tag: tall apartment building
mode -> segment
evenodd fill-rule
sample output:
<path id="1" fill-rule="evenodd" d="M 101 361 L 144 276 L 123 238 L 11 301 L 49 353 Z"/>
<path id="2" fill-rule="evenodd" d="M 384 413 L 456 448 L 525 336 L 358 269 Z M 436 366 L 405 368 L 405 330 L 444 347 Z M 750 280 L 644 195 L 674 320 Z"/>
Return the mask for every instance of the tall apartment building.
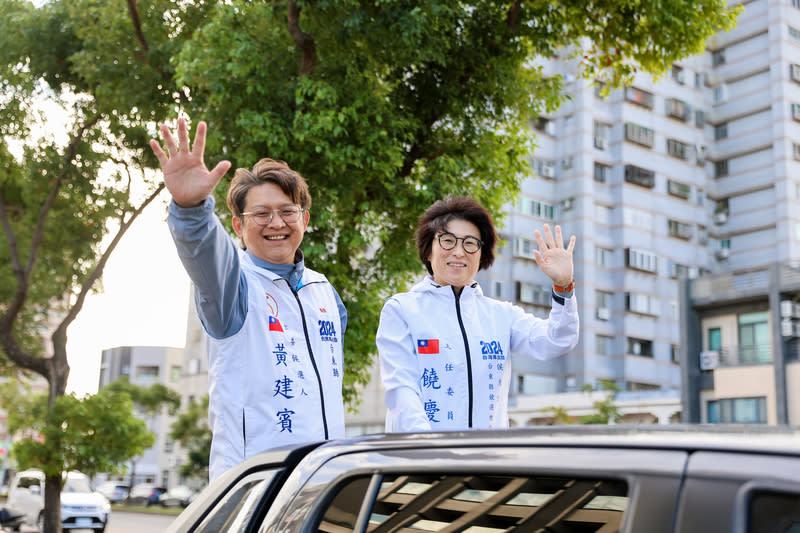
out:
<path id="1" fill-rule="evenodd" d="M 703 280 L 750 271 L 768 271 L 774 263 L 789 264 L 800 260 L 800 71 L 800 2 L 756 0 L 730 3 L 745 7 L 735 30 L 710 38 L 706 53 L 679 62 L 660 80 L 638 75 L 632 86 L 601 97 L 597 87 L 575 77 L 571 66 L 556 58 L 546 65 L 552 74 L 564 74 L 571 99 L 556 112 L 535 122 L 539 146 L 530 160 L 537 178 L 525 181 L 519 200 L 508 208 L 501 234 L 506 243 L 492 269 L 479 277 L 485 292 L 545 315 L 550 307 L 550 281 L 535 267 L 533 231 L 544 223 L 560 224 L 566 235 L 576 234 L 576 288 L 582 326 L 580 345 L 564 358 L 546 363 L 514 358 L 514 395 L 568 392 L 608 379 L 627 391 L 678 391 L 681 386 L 681 365 L 699 365 L 702 328 L 681 319 L 681 297 L 692 289 L 681 290 L 681 278 L 689 278 L 696 287 Z M 715 396 L 694 380 L 694 396 Z M 765 297 L 763 305 L 779 313 L 776 302 Z M 705 300 L 696 302 L 703 313 L 710 313 Z M 767 331 L 774 345 L 776 328 Z M 701 409 L 693 399 L 692 413 Z M 696 306 L 687 300 L 684 310 Z"/>
<path id="2" fill-rule="evenodd" d="M 130 383 L 144 387 L 159 383 L 178 391 L 180 382 L 183 350 L 179 348 L 148 346 L 124 346 L 103 350 L 102 355 L 99 382 L 99 388 L 106 386 L 121 377 L 127 376 Z M 175 417 L 164 414 L 154 416 L 138 413 L 156 437 L 155 443 L 140 456 L 128 462 L 126 482 L 131 485 L 146 482 L 153 483 L 169 487 L 179 484 L 178 465 L 175 455 L 175 445 L 169 437 L 170 427 Z"/>

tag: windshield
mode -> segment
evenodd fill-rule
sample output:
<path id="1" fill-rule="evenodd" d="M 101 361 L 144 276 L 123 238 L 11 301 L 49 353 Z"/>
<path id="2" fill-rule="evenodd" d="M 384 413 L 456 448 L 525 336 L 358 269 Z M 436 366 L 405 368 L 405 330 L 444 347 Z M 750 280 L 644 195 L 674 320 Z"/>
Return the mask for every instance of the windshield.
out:
<path id="1" fill-rule="evenodd" d="M 88 478 L 78 477 L 68 477 L 64 486 L 61 492 L 69 492 L 92 493 Z"/>

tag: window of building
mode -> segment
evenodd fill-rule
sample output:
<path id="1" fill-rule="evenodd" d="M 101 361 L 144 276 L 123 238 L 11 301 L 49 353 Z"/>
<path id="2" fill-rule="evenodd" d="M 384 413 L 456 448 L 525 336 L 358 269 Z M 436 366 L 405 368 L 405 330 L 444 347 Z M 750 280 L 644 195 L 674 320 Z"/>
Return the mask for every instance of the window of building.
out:
<path id="1" fill-rule="evenodd" d="M 552 136 L 555 135 L 555 122 L 552 120 L 545 117 L 540 116 L 535 119 L 532 123 L 532 127 L 536 130 L 547 134 Z"/>
<path id="2" fill-rule="evenodd" d="M 682 85 L 685 84 L 685 76 L 686 72 L 683 67 L 677 65 L 673 65 L 671 69 L 670 74 L 673 80 Z"/>
<path id="3" fill-rule="evenodd" d="M 790 0 L 791 5 L 796 8 L 800 8 L 800 0 Z"/>
<path id="4" fill-rule="evenodd" d="M 791 26 L 787 26 L 788 30 L 788 33 L 789 37 L 796 41 L 800 41 L 800 30 L 797 29 Z"/>
<path id="5" fill-rule="evenodd" d="M 714 136 L 715 140 L 724 139 L 722 138 L 727 138 L 728 134 L 727 123 L 722 123 L 714 126 Z"/>
<path id="6" fill-rule="evenodd" d="M 703 86 L 703 79 L 702 75 L 698 72 L 697 71 L 694 75 L 694 84 L 695 88 L 702 88 Z"/>
<path id="7" fill-rule="evenodd" d="M 708 423 L 756 423 L 767 424 L 766 405 L 766 398 L 762 397 L 754 398 L 736 398 L 708 401 L 707 407 Z"/>
<path id="8" fill-rule="evenodd" d="M 625 124 L 625 139 L 632 142 L 651 148 L 654 146 L 654 130 L 634 123 L 629 122 Z"/>
<path id="9" fill-rule="evenodd" d="M 193 358 L 188 361 L 187 368 L 187 375 L 193 375 L 199 373 L 200 363 L 199 359 Z"/>
<path id="10" fill-rule="evenodd" d="M 691 195 L 691 185 L 683 183 L 670 179 L 668 181 L 667 188 L 668 194 L 688 200 Z"/>
<path id="11" fill-rule="evenodd" d="M 680 350 L 678 345 L 676 344 L 671 344 L 670 347 L 670 358 L 671 362 L 676 364 L 680 364 Z"/>
<path id="12" fill-rule="evenodd" d="M 595 290 L 595 300 L 596 317 L 601 320 L 609 320 L 610 318 L 611 307 L 613 294 L 610 292 L 599 290 Z"/>
<path id="13" fill-rule="evenodd" d="M 598 121 L 594 121 L 594 147 L 601 150 L 605 150 L 607 148 L 610 135 L 611 125 L 609 124 Z"/>
<path id="14" fill-rule="evenodd" d="M 625 250 L 626 266 L 635 269 L 653 273 L 657 272 L 657 256 L 654 254 L 640 249 L 632 248 L 628 248 Z"/>
<path id="15" fill-rule="evenodd" d="M 718 104 L 722 103 L 726 101 L 728 97 L 728 91 L 727 87 L 724 83 L 717 86 L 712 89 L 712 98 L 714 103 Z"/>
<path id="16" fill-rule="evenodd" d="M 494 297 L 500 298 L 502 295 L 502 282 L 498 281 L 494 281 L 493 284 L 493 289 L 492 293 Z"/>
<path id="17" fill-rule="evenodd" d="M 658 303 L 656 299 L 649 295 L 635 292 L 625 292 L 626 310 L 642 314 L 655 315 L 659 314 L 657 308 Z"/>
<path id="18" fill-rule="evenodd" d="M 610 178 L 611 166 L 596 162 L 594 164 L 594 177 L 595 181 L 603 183 L 607 183 Z"/>
<path id="19" fill-rule="evenodd" d="M 691 113 L 690 109 L 687 103 L 677 98 L 668 98 L 666 101 L 666 112 L 668 116 L 684 121 L 685 121 L 690 117 Z"/>
<path id="20" fill-rule="evenodd" d="M 543 287 L 539 285 L 531 283 L 516 281 L 516 299 L 521 302 L 545 306 L 550 306 L 552 298 L 552 289 L 549 287 Z"/>
<path id="21" fill-rule="evenodd" d="M 600 247 L 595 247 L 595 261 L 598 266 L 609 267 L 613 267 L 613 250 L 611 249 Z"/>
<path id="22" fill-rule="evenodd" d="M 514 241 L 514 256 L 526 258 L 531 259 L 535 259 L 534 252 L 537 248 L 537 245 L 535 241 L 531 239 L 517 237 Z"/>
<path id="23" fill-rule="evenodd" d="M 648 92 L 630 86 L 625 88 L 625 100 L 652 109 L 654 106 L 654 95 Z"/>
<path id="24" fill-rule="evenodd" d="M 173 365 L 170 369 L 170 381 L 172 382 L 176 382 L 180 381 L 181 375 L 181 367 L 178 365 Z"/>
<path id="25" fill-rule="evenodd" d="M 552 161 L 547 161 L 532 157 L 529 159 L 531 167 L 536 175 L 542 177 L 551 179 L 555 177 L 556 172 L 555 165 Z"/>
<path id="26" fill-rule="evenodd" d="M 771 361 L 771 354 L 770 335 L 768 325 L 768 312 L 752 312 L 738 315 L 739 355 L 738 359 L 740 364 L 767 363 Z"/>
<path id="27" fill-rule="evenodd" d="M 662 386 L 655 384 L 645 383 L 639 382 L 627 381 L 625 385 L 625 390 L 633 392 L 640 391 L 645 391 L 660 390 Z"/>
<path id="28" fill-rule="evenodd" d="M 571 170 L 573 167 L 574 163 L 574 159 L 571 155 L 570 157 L 564 158 L 562 161 L 562 169 L 565 170 Z"/>
<path id="29" fill-rule="evenodd" d="M 690 148 L 688 144 L 682 142 L 675 139 L 667 139 L 667 148 L 668 154 L 674 157 L 684 160 L 688 160 L 690 153 Z"/>
<path id="30" fill-rule="evenodd" d="M 655 172 L 633 165 L 625 165 L 625 181 L 631 183 L 648 188 L 653 188 L 655 185 Z"/>
<path id="31" fill-rule="evenodd" d="M 694 228 L 692 224 L 686 223 L 671 219 L 668 219 L 668 232 L 670 236 L 686 240 L 690 240 L 693 235 L 693 230 Z"/>
<path id="32" fill-rule="evenodd" d="M 604 94 L 606 85 L 604 82 L 598 80 L 594 80 L 594 97 L 600 99 L 606 99 Z"/>
<path id="33" fill-rule="evenodd" d="M 159 374 L 159 366 L 136 366 L 136 379 L 145 381 L 158 379 Z"/>
<path id="34" fill-rule="evenodd" d="M 708 328 L 708 349 L 711 351 L 720 351 L 722 348 L 722 343 L 721 328 L 717 327 L 718 328 Z"/>
<path id="35" fill-rule="evenodd" d="M 608 225 L 611 221 L 611 217 L 613 209 L 611 206 L 607 206 L 602 204 L 595 204 L 594 208 L 595 210 L 594 217 L 595 221 L 599 224 L 603 224 Z"/>
<path id="36" fill-rule="evenodd" d="M 520 213 L 550 220 L 554 220 L 555 216 L 555 205 L 524 197 L 523 197 L 519 199 L 517 207 Z"/>
<path id="37" fill-rule="evenodd" d="M 725 49 L 721 49 L 712 52 L 712 57 L 711 55 L 712 62 L 712 66 L 715 67 L 725 63 L 726 59 L 725 58 Z"/>
<path id="38" fill-rule="evenodd" d="M 610 356 L 613 355 L 613 342 L 614 338 L 610 336 L 604 335 L 595 335 L 596 352 L 600 355 Z"/>
<path id="39" fill-rule="evenodd" d="M 705 125 L 705 114 L 704 110 L 697 109 L 699 110 L 695 110 L 694 116 L 695 126 L 702 129 Z"/>
<path id="40" fill-rule="evenodd" d="M 644 339 L 631 337 L 626 337 L 627 347 L 627 354 L 653 358 L 652 341 Z"/>
<path id="41" fill-rule="evenodd" d="M 715 177 L 723 177 L 728 175 L 729 171 L 728 160 L 722 160 L 714 162 Z"/>

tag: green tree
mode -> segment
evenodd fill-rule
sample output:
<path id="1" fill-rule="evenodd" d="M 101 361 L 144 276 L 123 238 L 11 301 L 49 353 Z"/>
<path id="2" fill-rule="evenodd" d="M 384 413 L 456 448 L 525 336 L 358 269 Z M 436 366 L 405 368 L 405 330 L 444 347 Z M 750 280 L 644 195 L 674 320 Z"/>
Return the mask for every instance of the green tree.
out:
<path id="1" fill-rule="evenodd" d="M 206 394 L 200 402 L 192 400 L 184 411 L 180 413 L 171 428 L 170 437 L 181 445 L 187 451 L 187 461 L 181 465 L 179 472 L 183 476 L 189 478 L 193 477 L 206 481 L 208 477 L 209 460 L 212 434 L 208 425 L 208 397 Z"/>
<path id="2" fill-rule="evenodd" d="M 160 383 L 155 383 L 148 386 L 142 386 L 131 384 L 127 376 L 123 376 L 101 389 L 104 392 L 117 395 L 123 395 L 129 397 L 137 412 L 143 419 L 148 428 L 153 418 L 164 413 L 175 415 L 180 407 L 181 401 L 180 394 Z M 138 462 L 138 456 L 130 457 L 131 468 L 130 473 L 130 484 L 133 485 L 136 473 L 136 466 Z"/>
<path id="3" fill-rule="evenodd" d="M 591 393 L 597 391 L 607 391 L 609 394 L 604 395 L 603 399 L 594 401 L 593 406 L 596 412 L 588 415 L 583 416 L 579 419 L 581 424 L 607 424 L 619 422 L 622 416 L 614 402 L 616 394 L 621 391 L 613 381 L 603 380 L 598 388 L 596 388 L 590 384 L 586 384 L 580 389 L 584 392 Z"/>
<path id="4" fill-rule="evenodd" d="M 11 434 L 23 435 L 15 443 L 13 451 L 16 462 L 20 468 L 40 468 L 48 478 L 55 477 L 61 480 L 62 473 L 71 470 L 79 470 L 91 477 L 100 472 L 120 472 L 122 463 L 153 445 L 154 435 L 148 431 L 145 423 L 133 414 L 133 405 L 128 395 L 106 390 L 84 398 L 78 398 L 71 394 L 58 396 L 52 406 L 47 394 L 34 394 L 15 383 L 7 383 L 0 391 L 0 398 L 8 415 L 8 427 Z"/>

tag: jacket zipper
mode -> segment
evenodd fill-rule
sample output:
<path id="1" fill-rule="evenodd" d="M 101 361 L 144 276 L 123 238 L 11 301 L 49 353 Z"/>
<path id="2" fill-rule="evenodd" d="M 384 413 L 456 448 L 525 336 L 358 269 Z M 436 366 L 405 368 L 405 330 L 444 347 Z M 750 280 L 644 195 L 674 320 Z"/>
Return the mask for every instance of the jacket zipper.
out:
<path id="1" fill-rule="evenodd" d="M 297 301 L 300 310 L 303 327 L 308 351 L 313 368 L 318 382 L 320 395 L 320 401 L 322 413 L 322 419 L 324 430 L 324 439 L 328 440 L 329 438 L 325 404 L 324 391 L 321 377 L 314 357 L 304 313 L 303 307 L 296 289 L 289 287 Z"/>
<path id="2" fill-rule="evenodd" d="M 462 287 L 461 292 L 457 292 L 453 289 L 455 301 L 457 316 L 464 343 L 467 366 L 468 388 L 468 427 L 472 429 L 473 423 L 473 385 L 472 372 L 471 357 L 468 340 L 461 315 L 460 302 L 460 295 L 464 292 Z"/>

